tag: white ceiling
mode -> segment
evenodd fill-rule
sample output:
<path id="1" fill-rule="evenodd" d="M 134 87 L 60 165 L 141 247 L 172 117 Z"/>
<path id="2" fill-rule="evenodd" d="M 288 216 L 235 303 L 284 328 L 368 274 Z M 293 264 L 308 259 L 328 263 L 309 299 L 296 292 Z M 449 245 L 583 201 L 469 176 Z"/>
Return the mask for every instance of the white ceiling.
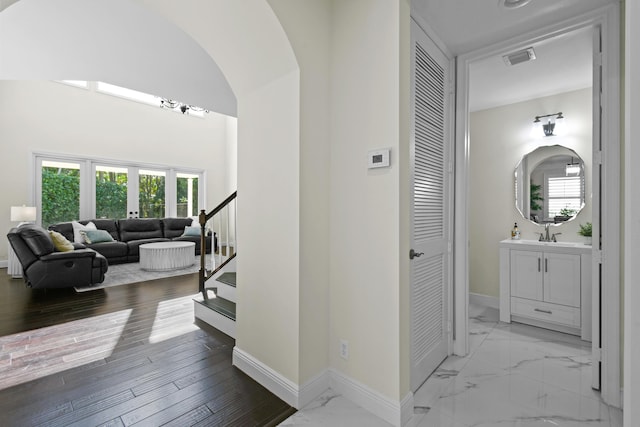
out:
<path id="1" fill-rule="evenodd" d="M 236 116 L 236 98 L 220 68 L 199 44 L 172 23 L 129 0 L 22 0 L 18 1 L 2 0 L 0 12 L 0 79 L 86 80 L 106 82 L 194 105 L 232 116 Z"/>
<path id="2" fill-rule="evenodd" d="M 207 108 L 235 116 L 235 97 L 222 72 L 206 52 L 183 32 L 162 18 L 128 0 L 20 0 L 0 0 L 0 79 L 64 79 L 101 80 Z M 576 16 L 618 0 L 533 0 L 522 8 L 506 9 L 498 6 L 499 0 L 412 0 L 412 12 L 426 21 L 455 56 Z M 473 64 L 470 98 L 472 111 L 589 86 L 590 39 L 586 33 L 535 46 L 539 58 L 535 61 L 506 68 L 499 57 Z"/>
<path id="3" fill-rule="evenodd" d="M 513 38 L 563 21 L 616 2 L 616 0 L 533 0 L 524 6 L 514 9 L 507 9 L 500 6 L 500 0 L 412 0 L 412 12 L 428 24 L 454 56 L 471 52 L 480 48 L 507 41 Z M 501 56 L 474 62 L 471 67 L 469 101 L 472 112 L 591 86 L 592 64 L 592 38 L 590 31 L 584 30 L 533 45 L 538 59 L 507 68 Z"/>
<path id="4" fill-rule="evenodd" d="M 470 84 L 469 99 L 470 111 L 477 111 L 584 88 L 592 87 L 592 29 L 583 29 L 532 45 L 537 59 L 511 66 L 506 65 L 501 55 L 473 62 L 470 66 Z"/>
<path id="5" fill-rule="evenodd" d="M 417 14 L 429 24 L 454 55 L 458 55 L 470 52 L 476 49 L 507 40 L 515 36 L 527 33 L 577 16 L 618 1 L 616 0 L 533 0 L 521 8 L 507 9 L 499 6 L 500 0 L 412 0 L 412 13 Z"/>

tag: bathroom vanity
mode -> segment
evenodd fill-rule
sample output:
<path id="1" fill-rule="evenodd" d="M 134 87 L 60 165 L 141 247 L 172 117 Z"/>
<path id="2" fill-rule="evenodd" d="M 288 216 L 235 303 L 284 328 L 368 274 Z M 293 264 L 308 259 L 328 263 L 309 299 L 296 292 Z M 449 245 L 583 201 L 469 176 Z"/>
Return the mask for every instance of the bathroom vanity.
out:
<path id="1" fill-rule="evenodd" d="M 592 247 L 584 244 L 567 242 L 543 242 L 531 240 L 508 240 L 500 241 L 500 320 L 508 323 L 516 321 L 580 336 L 582 340 L 591 341 L 591 267 Z"/>

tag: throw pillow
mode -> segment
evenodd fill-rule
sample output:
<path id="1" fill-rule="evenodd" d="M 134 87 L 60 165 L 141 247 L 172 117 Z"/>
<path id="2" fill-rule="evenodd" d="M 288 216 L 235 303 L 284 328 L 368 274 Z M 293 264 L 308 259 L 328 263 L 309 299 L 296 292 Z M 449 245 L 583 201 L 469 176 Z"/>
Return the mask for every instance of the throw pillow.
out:
<path id="1" fill-rule="evenodd" d="M 186 226 L 184 232 L 182 236 L 200 236 L 201 232 L 201 227 L 190 226 Z"/>
<path id="2" fill-rule="evenodd" d="M 108 231 L 99 229 L 95 230 L 88 229 L 86 230 L 81 230 L 80 232 L 83 237 L 85 242 L 89 244 L 99 243 L 106 242 L 110 242 L 114 241 L 114 240 Z"/>
<path id="3" fill-rule="evenodd" d="M 73 251 L 74 247 L 72 243 L 64 237 L 61 233 L 51 230 L 50 229 L 49 233 L 52 239 L 54 246 L 58 252 L 62 252 Z"/>
<path id="4" fill-rule="evenodd" d="M 74 236 L 74 242 L 77 243 L 85 243 L 83 237 L 80 233 L 81 230 L 96 230 L 97 228 L 93 222 L 89 222 L 88 224 L 84 225 L 76 221 L 72 221 L 72 224 Z"/>

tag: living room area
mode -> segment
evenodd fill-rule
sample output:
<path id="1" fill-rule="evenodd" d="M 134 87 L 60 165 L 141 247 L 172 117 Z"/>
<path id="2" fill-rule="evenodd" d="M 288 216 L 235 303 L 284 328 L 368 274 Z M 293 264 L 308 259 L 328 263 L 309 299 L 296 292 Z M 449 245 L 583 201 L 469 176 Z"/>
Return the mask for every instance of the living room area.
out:
<path id="1" fill-rule="evenodd" d="M 281 420 L 293 410 L 231 364 L 234 339 L 194 318 L 194 298 L 199 294 L 198 258 L 187 268 L 161 269 L 157 272 L 141 271 L 138 258 L 111 256 L 102 282 L 83 288 L 30 288 L 15 270 L 22 266 L 9 266 L 10 250 L 6 233 L 1 234 L 0 268 L 0 359 L 2 408 L 10 425 L 35 425 L 45 421 L 55 426 L 114 421 L 152 423 L 163 421 L 181 422 L 197 413 L 204 418 L 216 412 L 216 417 L 229 424 L 244 422 L 248 419 Z M 190 114 L 99 92 L 97 82 L 78 82 L 1 80 L 0 85 L 3 138 L 13 143 L 1 145 L 7 161 L 2 173 L 8 185 L 0 202 L 0 217 L 7 231 L 21 225 L 17 219 L 24 219 L 57 231 L 74 243 L 72 222 L 93 223 L 117 236 L 125 235 L 127 222 L 133 224 L 132 237 L 156 236 L 155 240 L 190 239 L 199 246 L 200 233 L 197 238 L 182 237 L 191 228 L 196 228 L 198 209 L 210 210 L 235 190 L 236 118 L 212 111 Z M 124 197 L 124 203 L 139 202 L 137 209 L 126 206 L 127 212 L 102 214 L 106 198 L 99 188 L 101 175 L 114 171 L 125 178 L 124 192 L 137 187 L 138 195 Z M 207 225 L 207 257 L 228 255 L 235 244 L 228 230 L 215 228 L 213 222 Z M 142 186 L 150 170 L 162 180 L 151 195 Z M 22 206 L 38 208 L 35 218 L 11 218 Z M 157 407 L 160 396 L 180 404 Z M 56 196 L 47 186 L 69 190 Z M 153 230 L 139 231 L 137 224 L 153 225 Z M 190 183 L 187 198 L 179 187 Z M 66 177 L 60 182 L 45 176 Z"/>

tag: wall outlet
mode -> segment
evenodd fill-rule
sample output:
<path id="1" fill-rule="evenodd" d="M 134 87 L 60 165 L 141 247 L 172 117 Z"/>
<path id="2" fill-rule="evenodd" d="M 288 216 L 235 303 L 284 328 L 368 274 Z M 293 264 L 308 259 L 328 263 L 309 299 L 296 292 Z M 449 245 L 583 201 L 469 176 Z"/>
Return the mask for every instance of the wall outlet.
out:
<path id="1" fill-rule="evenodd" d="M 349 354 L 348 341 L 343 339 L 340 339 L 340 355 L 343 359 L 348 360 Z"/>

